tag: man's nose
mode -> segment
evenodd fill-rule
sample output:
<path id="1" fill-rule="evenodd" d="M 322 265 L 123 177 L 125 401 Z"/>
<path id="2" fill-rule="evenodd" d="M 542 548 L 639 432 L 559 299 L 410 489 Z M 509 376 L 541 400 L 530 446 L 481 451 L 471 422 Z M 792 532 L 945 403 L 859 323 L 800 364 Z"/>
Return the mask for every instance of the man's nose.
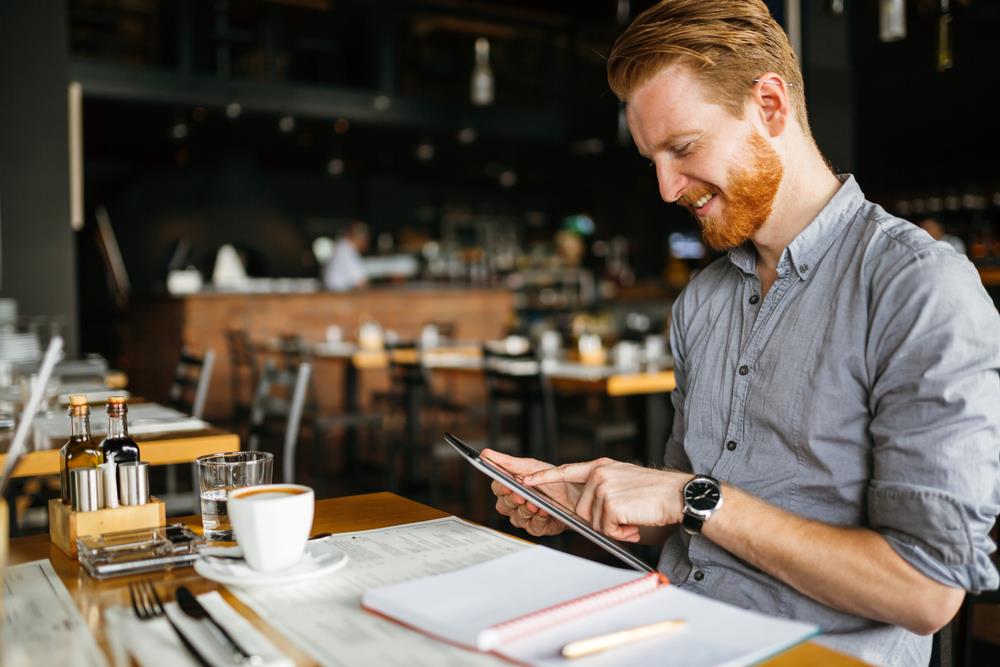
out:
<path id="1" fill-rule="evenodd" d="M 657 176 L 660 194 L 661 198 L 668 203 L 675 203 L 680 197 L 687 185 L 687 179 L 668 163 L 664 162 L 658 162 L 656 166 Z"/>

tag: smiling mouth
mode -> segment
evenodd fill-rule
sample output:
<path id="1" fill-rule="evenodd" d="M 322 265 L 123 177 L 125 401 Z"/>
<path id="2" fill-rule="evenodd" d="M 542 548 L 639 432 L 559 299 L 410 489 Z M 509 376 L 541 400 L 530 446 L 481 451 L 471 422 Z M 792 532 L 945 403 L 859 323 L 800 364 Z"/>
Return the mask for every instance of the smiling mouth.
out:
<path id="1" fill-rule="evenodd" d="M 692 208 L 699 209 L 706 205 L 714 196 L 713 194 L 709 193 L 704 195 L 700 198 L 696 200 L 691 203 Z"/>

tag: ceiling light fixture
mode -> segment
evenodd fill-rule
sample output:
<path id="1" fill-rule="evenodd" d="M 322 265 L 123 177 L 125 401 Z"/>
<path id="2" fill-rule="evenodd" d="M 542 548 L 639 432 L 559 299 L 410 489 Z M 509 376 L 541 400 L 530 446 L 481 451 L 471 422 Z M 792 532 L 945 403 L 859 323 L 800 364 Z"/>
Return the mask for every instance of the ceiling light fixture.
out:
<path id="1" fill-rule="evenodd" d="M 464 127 L 457 132 L 457 139 L 461 144 L 468 145 L 475 142 L 477 138 L 477 133 L 475 129 L 471 127 Z"/>
<path id="2" fill-rule="evenodd" d="M 493 103 L 495 95 L 495 83 L 489 60 L 490 54 L 490 44 L 488 38 L 480 37 L 475 40 L 475 63 L 472 74 L 470 86 L 470 95 L 472 104 L 479 106 L 487 106 Z"/>
<path id="3" fill-rule="evenodd" d="M 428 161 L 434 158 L 435 150 L 433 144 L 426 142 L 422 142 L 417 145 L 415 152 L 417 159 L 423 161 Z"/>
<path id="4" fill-rule="evenodd" d="M 345 167 L 345 163 L 343 159 L 338 157 L 339 158 L 334 158 L 328 161 L 326 168 L 328 174 L 332 176 L 340 176 L 344 171 Z"/>

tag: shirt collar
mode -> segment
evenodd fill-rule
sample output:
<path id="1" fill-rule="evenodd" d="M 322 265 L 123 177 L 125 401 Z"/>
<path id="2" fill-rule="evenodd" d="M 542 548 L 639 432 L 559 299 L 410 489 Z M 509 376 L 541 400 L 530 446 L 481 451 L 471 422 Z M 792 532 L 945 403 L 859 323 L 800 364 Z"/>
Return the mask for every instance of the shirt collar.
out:
<path id="1" fill-rule="evenodd" d="M 755 275 L 756 254 L 756 250 L 749 240 L 742 245 L 730 250 L 728 254 L 731 263 L 745 273 L 751 275 Z"/>
<path id="2" fill-rule="evenodd" d="M 791 242 L 782 255 L 779 266 L 788 261 L 801 280 L 806 279 L 816 263 L 826 252 L 839 234 L 840 230 L 852 220 L 853 214 L 864 200 L 864 195 L 852 174 L 841 174 L 836 177 L 842 184 L 836 193 L 807 227 Z M 750 241 L 729 251 L 729 260 L 744 273 L 755 274 L 756 250 Z"/>

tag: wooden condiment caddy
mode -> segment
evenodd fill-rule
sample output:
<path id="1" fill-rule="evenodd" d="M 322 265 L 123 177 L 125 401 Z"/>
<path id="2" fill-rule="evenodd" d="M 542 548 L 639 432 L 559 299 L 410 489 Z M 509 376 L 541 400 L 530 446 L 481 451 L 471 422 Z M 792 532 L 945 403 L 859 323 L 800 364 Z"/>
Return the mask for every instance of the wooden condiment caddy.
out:
<path id="1" fill-rule="evenodd" d="M 8 547 L 9 532 L 8 521 L 8 507 L 5 499 L 0 496 L 0 572 L 2 572 L 6 563 Z"/>
<path id="2" fill-rule="evenodd" d="M 141 505 L 124 505 L 117 508 L 82 512 L 77 512 L 57 498 L 49 500 L 48 511 L 50 541 L 72 558 L 77 558 L 77 537 L 96 535 L 120 531 L 165 526 L 165 503 L 151 496 L 148 503 Z"/>

